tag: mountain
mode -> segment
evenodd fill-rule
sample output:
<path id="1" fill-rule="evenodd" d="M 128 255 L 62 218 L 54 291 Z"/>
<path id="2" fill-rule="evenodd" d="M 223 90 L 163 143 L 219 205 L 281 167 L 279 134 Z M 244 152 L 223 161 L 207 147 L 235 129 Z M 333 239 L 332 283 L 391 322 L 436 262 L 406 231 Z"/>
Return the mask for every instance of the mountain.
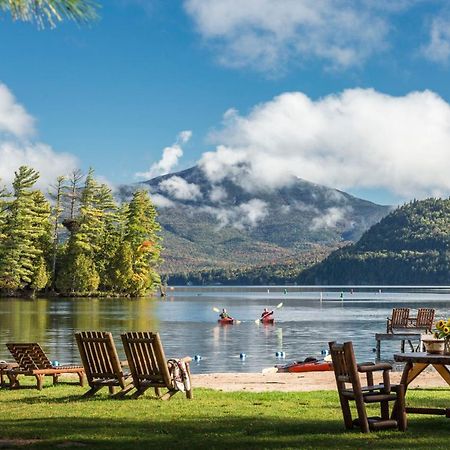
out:
<path id="1" fill-rule="evenodd" d="M 154 178 L 144 183 L 149 189 L 159 212 L 159 220 L 163 228 L 164 248 L 163 257 L 165 261 L 162 269 L 164 273 L 183 273 L 216 268 L 239 268 L 278 264 L 288 261 L 300 261 L 307 260 L 309 265 L 322 259 L 333 250 L 358 239 L 365 230 L 388 213 L 390 207 L 378 205 L 352 196 L 343 192 L 296 178 L 287 179 L 284 187 L 272 190 L 261 188 L 245 189 L 237 182 L 227 178 L 217 183 L 211 182 L 200 167 L 196 166 L 183 171 Z M 121 193 L 126 196 L 131 187 L 124 187 Z"/>
<path id="2" fill-rule="evenodd" d="M 357 243 L 330 254 L 325 260 L 301 273 L 297 281 L 305 284 L 315 283 L 322 284 L 372 284 L 409 285 L 448 285 L 450 281 L 450 199 L 437 199 L 432 198 L 420 201 L 415 200 L 395 210 L 365 232 Z"/>

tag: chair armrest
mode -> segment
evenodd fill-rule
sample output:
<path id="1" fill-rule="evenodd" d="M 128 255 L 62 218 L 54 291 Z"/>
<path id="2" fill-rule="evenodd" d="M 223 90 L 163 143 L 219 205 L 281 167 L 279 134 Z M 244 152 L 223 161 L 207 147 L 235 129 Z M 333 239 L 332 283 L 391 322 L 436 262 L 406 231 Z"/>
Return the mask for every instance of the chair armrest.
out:
<path id="1" fill-rule="evenodd" d="M 363 363 L 357 365 L 358 371 L 358 372 L 362 373 L 385 370 L 392 370 L 392 365 L 388 363 L 380 363 L 376 364 L 372 363 Z"/>
<path id="2" fill-rule="evenodd" d="M 189 363 L 192 361 L 192 357 L 188 356 L 182 358 L 180 358 L 180 361 L 188 364 Z"/>

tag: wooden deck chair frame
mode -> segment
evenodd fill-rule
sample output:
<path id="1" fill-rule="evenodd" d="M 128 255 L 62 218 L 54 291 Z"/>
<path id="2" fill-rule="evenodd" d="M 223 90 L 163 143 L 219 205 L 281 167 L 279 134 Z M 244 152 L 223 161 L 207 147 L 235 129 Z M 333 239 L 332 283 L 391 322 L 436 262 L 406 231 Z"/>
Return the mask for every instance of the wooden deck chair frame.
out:
<path id="1" fill-rule="evenodd" d="M 405 431 L 407 426 L 405 407 L 405 387 L 401 384 L 391 386 L 389 373 L 392 368 L 391 364 L 383 363 L 379 364 L 367 363 L 357 365 L 354 354 L 352 342 L 341 344 L 330 342 L 329 347 L 333 363 L 333 367 L 345 426 L 348 430 L 358 425 L 363 433 L 367 433 L 371 430 L 396 427 L 401 431 Z M 380 403 L 381 417 L 368 417 L 365 406 L 366 403 Z M 373 385 L 373 375 L 375 371 L 383 371 L 383 384 Z M 358 419 L 353 420 L 350 407 L 350 401 L 355 401 Z M 360 373 L 366 373 L 367 386 L 361 386 Z M 395 402 L 391 418 L 389 414 L 389 401 Z M 351 388 L 347 388 L 347 384 L 351 384 Z"/>
<path id="2" fill-rule="evenodd" d="M 419 308 L 417 314 L 417 318 L 409 318 L 411 326 L 417 329 L 421 329 L 427 332 L 431 332 L 434 323 L 435 313 L 435 309 L 431 308 Z"/>
<path id="3" fill-rule="evenodd" d="M 110 394 L 114 394 L 114 390 L 117 386 L 121 389 L 116 395 L 121 396 L 127 393 L 133 388 L 133 384 L 129 382 L 130 375 L 124 372 L 122 363 L 119 359 L 113 337 L 110 332 L 93 331 L 83 331 L 75 334 L 76 340 L 85 371 L 90 390 L 85 393 L 83 397 L 91 397 L 103 387 L 108 387 Z"/>
<path id="4" fill-rule="evenodd" d="M 17 362 L 17 366 L 4 371 L 9 379 L 11 388 L 19 388 L 20 384 L 18 378 L 20 375 L 27 376 L 34 376 L 36 379 L 36 386 L 38 390 L 42 390 L 44 380 L 45 376 L 52 376 L 53 384 L 57 383 L 60 375 L 63 374 L 73 373 L 78 375 L 79 383 L 83 387 L 84 375 L 84 370 L 82 366 L 78 365 L 69 365 L 53 366 L 51 362 L 41 347 L 38 343 L 7 343 L 6 345 L 11 354 Z"/>
<path id="5" fill-rule="evenodd" d="M 399 328 L 403 330 L 407 328 L 409 324 L 409 320 L 410 308 L 394 308 L 392 311 L 392 316 L 387 318 L 387 328 L 386 333 L 394 333 L 394 330 Z"/>
<path id="6" fill-rule="evenodd" d="M 148 388 L 154 388 L 156 396 L 162 400 L 170 399 L 178 391 L 169 371 L 168 364 L 161 341 L 159 334 L 150 332 L 129 332 L 121 335 L 124 349 L 127 358 L 130 371 L 133 378 L 133 382 L 137 390 L 133 395 L 134 398 L 141 396 Z M 185 363 L 187 375 L 190 382 L 190 373 L 189 364 L 192 358 L 186 357 L 180 360 Z M 186 397 L 189 399 L 193 398 L 192 387 L 186 391 Z M 161 394 L 162 387 L 168 390 L 165 394 Z"/>

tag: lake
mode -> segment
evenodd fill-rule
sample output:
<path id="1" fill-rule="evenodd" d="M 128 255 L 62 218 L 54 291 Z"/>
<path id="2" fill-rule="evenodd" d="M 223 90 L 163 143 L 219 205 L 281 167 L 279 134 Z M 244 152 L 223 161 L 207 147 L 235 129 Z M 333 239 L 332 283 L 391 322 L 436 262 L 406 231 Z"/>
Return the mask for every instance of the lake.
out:
<path id="1" fill-rule="evenodd" d="M 329 340 L 352 340 L 359 360 L 374 360 L 375 332 L 385 332 L 386 317 L 390 315 L 393 307 L 404 306 L 414 309 L 421 307 L 435 307 L 437 319 L 450 316 L 450 288 L 376 287 L 353 287 L 353 292 L 347 287 L 264 287 L 177 287 L 169 291 L 166 298 L 117 299 L 55 298 L 33 300 L 13 299 L 0 299 L 0 343 L 13 342 L 39 342 L 52 360 L 67 363 L 79 361 L 79 355 L 73 335 L 76 330 L 103 330 L 112 332 L 122 358 L 124 358 L 120 343 L 120 332 L 150 330 L 160 332 L 167 356 L 201 355 L 200 361 L 192 363 L 193 373 L 229 372 L 259 372 L 264 368 L 291 360 L 303 359 L 308 356 L 320 357 Z M 264 307 L 273 308 L 281 302 L 283 306 L 275 311 L 275 325 L 255 324 Z M 223 308 L 242 323 L 235 325 L 218 325 L 218 315 L 212 308 Z M 390 360 L 394 351 L 399 351 L 400 342 L 390 344 L 383 342 L 382 359 Z M 0 360 L 10 360 L 6 347 L 0 344 Z M 276 351 L 286 353 L 285 360 L 276 357 Z M 247 358 L 240 358 L 240 353 L 245 353 Z"/>

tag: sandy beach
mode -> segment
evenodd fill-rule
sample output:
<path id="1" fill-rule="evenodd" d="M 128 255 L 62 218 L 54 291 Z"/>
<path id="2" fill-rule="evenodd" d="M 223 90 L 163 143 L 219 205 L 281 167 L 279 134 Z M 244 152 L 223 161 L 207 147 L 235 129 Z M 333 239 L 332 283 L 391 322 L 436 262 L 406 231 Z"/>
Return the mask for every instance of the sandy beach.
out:
<path id="1" fill-rule="evenodd" d="M 335 390 L 336 386 L 333 372 L 310 372 L 308 373 L 225 373 L 203 374 L 193 375 L 193 384 L 195 388 L 205 388 L 218 390 L 228 392 L 236 391 L 259 392 L 277 391 L 288 392 L 292 391 L 301 392 L 320 390 Z M 423 388 L 448 387 L 445 381 L 441 378 L 439 374 L 433 370 L 422 373 L 408 388 Z M 400 380 L 401 372 L 392 372 L 391 377 L 392 383 L 396 383 Z M 376 376 L 374 381 L 377 382 Z"/>

